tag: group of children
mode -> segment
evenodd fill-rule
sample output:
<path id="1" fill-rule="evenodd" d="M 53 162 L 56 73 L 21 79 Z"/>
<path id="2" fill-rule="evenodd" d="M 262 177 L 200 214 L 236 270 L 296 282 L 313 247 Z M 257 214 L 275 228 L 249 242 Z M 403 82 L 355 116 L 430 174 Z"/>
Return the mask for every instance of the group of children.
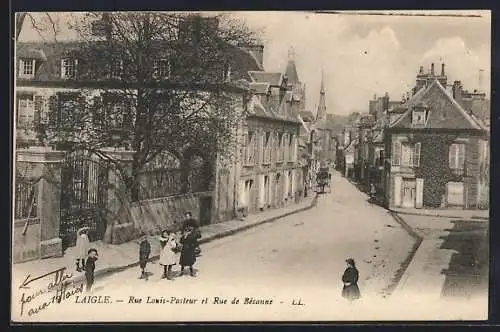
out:
<path id="1" fill-rule="evenodd" d="M 176 232 L 169 230 L 163 230 L 160 235 L 159 239 L 161 246 L 159 264 L 163 266 L 163 273 L 162 277 L 172 281 L 172 267 L 178 264 L 181 266 L 180 275 L 184 275 L 184 267 L 189 267 L 191 276 L 195 276 L 193 266 L 196 260 L 196 257 L 200 252 L 198 241 L 201 236 L 197 223 L 192 217 L 191 212 L 185 213 L 186 219 L 180 231 Z M 151 251 L 151 246 L 145 234 L 142 234 L 139 252 L 139 260 L 141 272 L 140 279 L 147 278 L 146 267 Z"/>
<path id="2" fill-rule="evenodd" d="M 159 238 L 162 249 L 161 250 L 159 262 L 164 268 L 162 277 L 172 281 L 172 267 L 178 263 L 181 267 L 181 275 L 183 275 L 185 266 L 189 267 L 191 276 L 195 276 L 193 266 L 200 251 L 198 241 L 201 236 L 196 220 L 193 219 L 191 213 L 185 213 L 186 219 L 179 233 L 168 230 L 162 231 Z M 79 272 L 85 272 L 86 282 L 86 290 L 90 291 L 94 282 L 95 263 L 98 258 L 98 253 L 96 249 L 90 247 L 90 241 L 88 235 L 89 227 L 86 226 L 81 228 L 77 231 L 76 249 L 76 270 Z M 142 234 L 139 249 L 139 264 L 141 271 L 140 279 L 147 279 L 146 266 L 151 253 L 151 245 L 145 234 Z"/>

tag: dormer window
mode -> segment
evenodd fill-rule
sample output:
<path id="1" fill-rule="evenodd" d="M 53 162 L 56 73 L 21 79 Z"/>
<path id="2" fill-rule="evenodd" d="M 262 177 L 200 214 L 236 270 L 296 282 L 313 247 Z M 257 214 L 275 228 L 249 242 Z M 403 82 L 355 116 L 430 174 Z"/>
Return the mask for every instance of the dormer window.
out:
<path id="1" fill-rule="evenodd" d="M 413 111 L 412 118 L 412 124 L 415 125 L 425 125 L 426 121 L 426 113 L 427 113 L 425 109 L 416 109 Z"/>
<path id="2" fill-rule="evenodd" d="M 78 60 L 73 58 L 66 58 L 61 60 L 61 78 L 66 79 L 71 79 L 76 78 L 77 74 L 77 70 Z"/>
<path id="3" fill-rule="evenodd" d="M 153 61 L 153 77 L 157 79 L 167 78 L 170 76 L 171 72 L 171 64 L 169 60 L 165 59 L 158 59 Z"/>
<path id="4" fill-rule="evenodd" d="M 36 60 L 32 59 L 21 59 L 19 65 L 19 77 L 23 78 L 27 78 L 29 79 L 34 78 L 35 72 L 35 68 Z"/>

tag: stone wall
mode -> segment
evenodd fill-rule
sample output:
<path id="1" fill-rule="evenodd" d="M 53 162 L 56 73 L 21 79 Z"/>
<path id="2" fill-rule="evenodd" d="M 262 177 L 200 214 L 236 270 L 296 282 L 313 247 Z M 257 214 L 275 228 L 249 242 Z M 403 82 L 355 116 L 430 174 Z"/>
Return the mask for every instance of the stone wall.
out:
<path id="1" fill-rule="evenodd" d="M 207 215 L 203 202 L 211 199 L 211 193 L 206 192 L 204 193 L 197 193 L 173 196 L 131 203 L 130 208 L 130 213 L 134 229 L 140 232 L 144 232 L 150 234 L 154 234 L 165 229 L 179 227 L 183 222 L 185 212 L 191 212 L 194 218 L 202 224 L 206 222 Z"/>

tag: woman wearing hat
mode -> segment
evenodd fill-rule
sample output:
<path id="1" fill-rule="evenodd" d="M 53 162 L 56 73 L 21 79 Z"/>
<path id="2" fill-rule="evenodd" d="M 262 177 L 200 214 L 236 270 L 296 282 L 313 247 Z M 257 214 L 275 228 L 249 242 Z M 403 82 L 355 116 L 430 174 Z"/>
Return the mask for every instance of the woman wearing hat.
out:
<path id="1" fill-rule="evenodd" d="M 342 277 L 342 281 L 344 285 L 342 291 L 342 296 L 348 300 L 352 301 L 361 297 L 359 288 L 357 284 L 359 277 L 359 273 L 356 267 L 355 262 L 352 258 L 346 259 L 347 267 Z"/>

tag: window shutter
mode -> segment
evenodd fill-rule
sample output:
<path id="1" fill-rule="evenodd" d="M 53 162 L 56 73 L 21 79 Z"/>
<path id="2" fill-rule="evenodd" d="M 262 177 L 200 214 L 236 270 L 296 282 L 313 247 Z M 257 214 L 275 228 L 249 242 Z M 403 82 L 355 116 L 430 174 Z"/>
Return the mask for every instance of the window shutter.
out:
<path id="1" fill-rule="evenodd" d="M 61 78 L 65 78 L 66 76 L 66 71 L 64 65 L 65 59 L 61 59 L 60 64 L 60 76 Z"/>
<path id="2" fill-rule="evenodd" d="M 102 97 L 100 96 L 96 96 L 93 99 L 92 116 L 93 124 L 96 126 L 100 126 L 98 125 L 102 124 L 103 119 L 102 114 Z"/>
<path id="3" fill-rule="evenodd" d="M 465 144 L 459 144 L 457 147 L 457 166 L 456 164 L 457 169 L 461 169 L 464 167 L 465 159 Z"/>
<path id="4" fill-rule="evenodd" d="M 414 159 L 414 165 L 415 167 L 419 167 L 420 161 L 421 147 L 421 143 L 419 142 L 417 142 L 414 147 L 415 148 Z"/>
<path id="5" fill-rule="evenodd" d="M 455 144 L 451 144 L 449 150 L 449 167 L 453 169 L 454 168 L 456 168 L 456 146 Z"/>
<path id="6" fill-rule="evenodd" d="M 43 111 L 43 97 L 41 96 L 35 96 L 34 99 L 34 124 L 37 125 L 41 123 L 41 119 Z"/>
<path id="7" fill-rule="evenodd" d="M 58 124 L 59 112 L 58 104 L 58 100 L 57 96 L 54 95 L 49 97 L 48 108 L 48 121 L 51 126 L 55 126 Z"/>
<path id="8" fill-rule="evenodd" d="M 422 208 L 423 206 L 423 189 L 424 179 L 420 178 L 417 178 L 416 181 L 416 194 L 415 207 L 418 208 Z"/>
<path id="9" fill-rule="evenodd" d="M 392 165 L 397 166 L 399 166 L 401 162 L 401 144 L 398 142 L 394 142 L 393 145 L 392 161 Z"/>

